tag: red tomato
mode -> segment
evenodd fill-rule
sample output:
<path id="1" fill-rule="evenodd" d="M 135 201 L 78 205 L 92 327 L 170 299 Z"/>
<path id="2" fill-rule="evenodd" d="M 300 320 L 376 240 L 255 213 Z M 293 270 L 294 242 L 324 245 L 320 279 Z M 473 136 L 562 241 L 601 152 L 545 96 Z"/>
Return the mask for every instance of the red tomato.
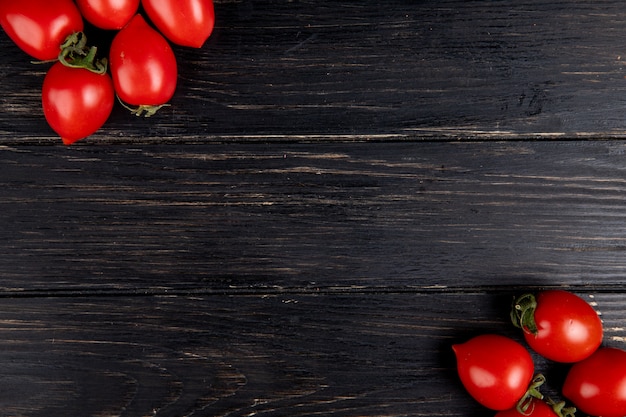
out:
<path id="1" fill-rule="evenodd" d="M 107 30 L 118 30 L 124 27 L 136 13 L 140 4 L 140 0 L 75 0 L 84 18 L 95 26 Z"/>
<path id="2" fill-rule="evenodd" d="M 511 339 L 500 335 L 487 334 L 475 337 L 464 343 L 453 346 L 457 361 L 457 369 L 462 383 L 471 396 L 484 406 L 494 410 L 506 410 L 514 407 L 526 392 L 533 377 L 534 365 L 530 354 L 522 345 Z"/>
<path id="3" fill-rule="evenodd" d="M 568 363 L 577 362 L 591 355 L 601 344 L 603 337 L 603 328 L 602 323 L 598 315 L 591 305 L 573 293 L 561 290 L 550 290 L 537 293 L 536 298 L 528 294 L 517 299 L 512 312 L 513 323 L 524 330 L 524 338 L 531 348 L 544 357 L 557 362 Z"/>
<path id="4" fill-rule="evenodd" d="M 57 58 L 60 52 L 60 46 L 68 36 L 75 32 L 81 32 L 83 28 L 83 22 L 80 12 L 72 0 L 0 0 L 0 24 L 9 37 L 26 53 L 39 60 L 51 60 Z"/>
<path id="5" fill-rule="evenodd" d="M 88 136 L 95 132 L 106 122 L 113 108 L 115 96 L 111 79 L 107 74 L 97 74 L 82 68 L 70 68 L 58 62 L 50 68 L 44 80 L 42 94 L 43 111 L 46 119 L 53 130 L 60 135 L 64 143 L 68 145 Z"/>
<path id="6" fill-rule="evenodd" d="M 559 417 L 552 407 L 545 402 L 541 400 L 535 399 L 533 398 L 530 403 L 528 409 L 523 413 L 519 411 L 516 407 L 503 411 L 499 411 L 494 417 Z"/>
<path id="7" fill-rule="evenodd" d="M 148 16 L 158 29 L 172 42 L 181 45 L 199 48 L 203 45 L 213 31 L 215 18 L 213 0 L 142 0 L 142 4 Z"/>
<path id="8" fill-rule="evenodd" d="M 127 104 L 139 106 L 158 106 L 164 104 L 173 96 L 177 81 L 177 65 L 175 56 L 167 40 L 160 34 L 149 26 L 141 15 L 137 14 L 132 19 L 113 39 L 110 50 L 110 59 L 109 64 L 116 92 L 121 100 Z"/>
<path id="9" fill-rule="evenodd" d="M 610 417 L 622 417 L 626 415 L 626 351 L 616 348 L 602 347 L 586 359 L 573 365 L 570 370 L 563 385 L 563 395 L 574 403 L 582 412 L 595 416 Z"/>

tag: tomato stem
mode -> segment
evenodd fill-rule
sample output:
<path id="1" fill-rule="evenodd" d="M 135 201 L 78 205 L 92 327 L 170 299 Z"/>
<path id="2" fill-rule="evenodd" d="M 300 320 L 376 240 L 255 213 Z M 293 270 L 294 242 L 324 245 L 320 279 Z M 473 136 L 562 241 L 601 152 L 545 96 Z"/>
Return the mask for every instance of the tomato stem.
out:
<path id="1" fill-rule="evenodd" d="M 46 60 L 40 61 L 41 60 L 34 61 L 36 60 L 31 61 L 31 64 L 38 65 L 45 64 L 56 63 L 58 60 L 58 58 L 50 60 Z"/>
<path id="2" fill-rule="evenodd" d="M 538 332 L 537 326 L 534 317 L 534 315 L 537 305 L 536 297 L 532 294 L 525 294 L 515 299 L 512 306 L 510 315 L 513 325 L 525 331 L 536 335 Z"/>
<path id="3" fill-rule="evenodd" d="M 540 387 L 545 383 L 546 379 L 543 374 L 537 374 L 531 382 L 527 391 L 518 402 L 516 408 L 520 414 L 527 415 L 529 408 L 532 404 L 532 398 L 540 399 L 540 400 L 544 398 L 543 394 L 539 391 L 539 387 Z"/>
<path id="4" fill-rule="evenodd" d="M 65 66 L 73 68 L 80 68 L 88 70 L 97 74 L 102 74 L 106 73 L 108 63 L 106 57 L 96 61 L 97 46 L 87 47 L 87 37 L 81 32 L 75 32 L 67 38 L 61 46 L 61 50 L 57 59 Z"/>
<path id="5" fill-rule="evenodd" d="M 558 403 L 549 398 L 548 397 L 547 404 L 551 406 L 553 410 L 558 417 L 575 417 L 576 409 L 575 407 L 565 407 L 566 404 L 565 401 L 558 402 Z"/>
<path id="6" fill-rule="evenodd" d="M 117 95 L 117 98 L 121 105 L 128 110 L 134 115 L 140 117 L 140 116 L 149 117 L 153 116 L 155 113 L 163 107 L 170 106 L 170 104 L 152 105 L 140 105 L 136 107 L 132 107 L 124 103 Z"/>

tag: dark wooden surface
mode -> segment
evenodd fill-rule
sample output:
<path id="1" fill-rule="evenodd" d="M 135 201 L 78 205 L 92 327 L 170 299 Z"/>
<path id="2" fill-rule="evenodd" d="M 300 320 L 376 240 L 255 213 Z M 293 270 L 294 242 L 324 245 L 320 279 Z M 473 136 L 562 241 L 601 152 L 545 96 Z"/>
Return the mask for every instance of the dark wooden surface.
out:
<path id="1" fill-rule="evenodd" d="M 604 319 L 606 345 L 625 347 L 626 287 L 626 119 L 625 114 L 626 8 L 621 1 L 451 1 L 325 2 L 285 1 L 216 1 L 218 23 L 214 35 L 202 50 L 175 48 L 180 60 L 180 84 L 171 106 L 150 119 L 135 118 L 117 107 L 106 126 L 94 136 L 71 147 L 63 147 L 44 121 L 38 98 L 46 66 L 34 65 L 1 33 L 0 43 L 0 416 L 481 416 L 493 414 L 472 402 L 458 382 L 450 345 L 480 333 L 495 332 L 519 338 L 506 317 L 513 294 L 544 288 L 568 288 L 593 303 Z M 548 392 L 556 396 L 565 369 L 535 357 L 537 368 L 549 376 Z"/>

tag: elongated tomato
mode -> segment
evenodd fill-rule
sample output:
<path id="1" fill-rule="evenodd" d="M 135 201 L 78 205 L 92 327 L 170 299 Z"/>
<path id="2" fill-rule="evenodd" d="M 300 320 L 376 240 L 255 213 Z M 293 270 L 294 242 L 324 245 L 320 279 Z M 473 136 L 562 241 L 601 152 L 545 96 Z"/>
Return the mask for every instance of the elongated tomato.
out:
<path id="1" fill-rule="evenodd" d="M 597 313 L 590 304 L 578 296 L 570 292 L 562 290 L 548 290 L 539 292 L 535 297 L 532 293 L 523 295 L 515 301 L 511 314 L 514 325 L 523 329 L 523 335 L 530 347 L 545 358 L 559 362 L 570 363 L 577 362 L 590 356 L 601 344 L 603 337 L 603 328 L 602 323 Z"/>
<path id="2" fill-rule="evenodd" d="M 493 410 L 506 410 L 514 407 L 526 392 L 533 377 L 534 367 L 533 360 L 529 353 L 522 345 L 511 339 L 503 336 L 491 334 L 486 334 L 475 337 L 464 343 L 452 346 L 457 359 L 457 368 L 460 379 L 469 394 L 481 404 Z"/>
<path id="3" fill-rule="evenodd" d="M 39 60 L 53 60 L 59 55 L 60 47 L 70 34 L 83 31 L 83 22 L 80 12 L 72 0 L 0 0 L 0 24 L 9 37 L 26 53 Z"/>
<path id="4" fill-rule="evenodd" d="M 82 68 L 70 68 L 57 61 L 50 69 L 44 80 L 42 92 L 42 104 L 45 117 L 50 126 L 62 139 L 64 144 L 69 145 L 94 133 L 106 122 L 112 110 L 115 98 L 112 82 L 108 74 L 98 74 Z"/>
<path id="5" fill-rule="evenodd" d="M 611 417 L 622 417 L 626 415 L 626 351 L 617 348 L 607 347 L 601 347 L 590 356 L 572 366 L 563 385 L 563 395 L 570 400 L 583 412 L 594 416 Z"/>
<path id="6" fill-rule="evenodd" d="M 82 14 L 87 21 L 100 28 L 110 30 L 118 30 L 124 27 L 136 13 L 140 4 L 140 0 L 75 0 Z"/>
<path id="7" fill-rule="evenodd" d="M 149 18 L 162 33 L 172 42 L 179 45 L 200 48 L 213 32 L 215 18 L 213 0 L 142 0 L 142 4 Z"/>
<path id="8" fill-rule="evenodd" d="M 109 63 L 116 93 L 122 101 L 128 104 L 138 106 L 158 106 L 167 102 L 174 94 L 177 82 L 177 65 L 175 56 L 167 40 L 155 30 L 150 27 L 141 15 L 137 14 L 132 19 L 113 39 L 110 50 L 110 59 Z"/>

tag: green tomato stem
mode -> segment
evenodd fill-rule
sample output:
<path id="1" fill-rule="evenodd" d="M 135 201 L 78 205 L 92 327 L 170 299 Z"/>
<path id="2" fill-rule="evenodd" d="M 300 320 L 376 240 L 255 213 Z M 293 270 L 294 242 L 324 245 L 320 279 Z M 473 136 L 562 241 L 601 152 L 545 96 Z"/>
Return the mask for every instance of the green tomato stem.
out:
<path id="1" fill-rule="evenodd" d="M 163 107 L 170 106 L 170 104 L 152 105 L 140 105 L 136 107 L 132 107 L 124 103 L 117 95 L 117 98 L 120 104 L 134 115 L 140 117 L 140 116 L 149 117 L 153 116 L 155 113 Z"/>
<path id="2" fill-rule="evenodd" d="M 553 410 L 558 417 L 575 417 L 576 409 L 575 407 L 565 407 L 566 403 L 563 401 L 556 403 L 552 399 L 548 399 L 547 403 L 553 408 Z"/>
<path id="3" fill-rule="evenodd" d="M 543 394 L 539 391 L 539 387 L 540 387 L 544 384 L 546 380 L 545 376 L 541 374 L 537 374 L 531 382 L 527 391 L 518 402 L 516 406 L 518 412 L 524 415 L 527 415 L 529 409 L 532 404 L 532 398 L 540 399 L 540 400 L 544 398 Z"/>
<path id="4" fill-rule="evenodd" d="M 538 331 L 534 316 L 537 305 L 536 297 L 532 294 L 525 294 L 515 299 L 512 306 L 510 315 L 513 325 L 525 331 L 536 335 Z"/>
<path id="5" fill-rule="evenodd" d="M 64 65 L 71 68 L 80 68 L 88 70 L 97 74 L 105 74 L 107 70 L 107 58 L 96 60 L 97 46 L 87 47 L 87 37 L 81 32 L 76 32 L 69 36 L 61 46 L 61 50 L 58 56 L 58 60 Z"/>

